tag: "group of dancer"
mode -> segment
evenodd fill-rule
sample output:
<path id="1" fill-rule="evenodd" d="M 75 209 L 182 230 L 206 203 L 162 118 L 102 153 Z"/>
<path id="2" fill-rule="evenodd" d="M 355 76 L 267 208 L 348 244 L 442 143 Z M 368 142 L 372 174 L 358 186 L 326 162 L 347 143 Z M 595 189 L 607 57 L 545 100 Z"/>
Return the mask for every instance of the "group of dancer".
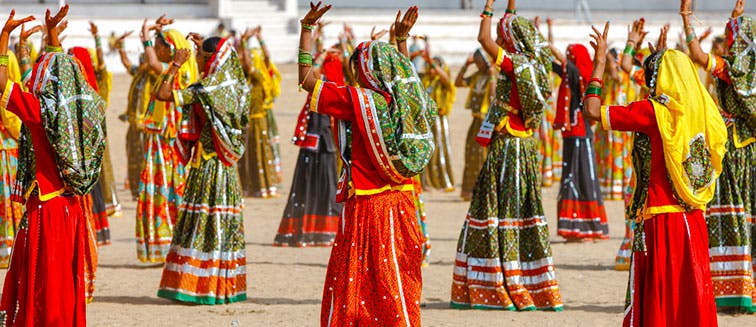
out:
<path id="1" fill-rule="evenodd" d="M 301 22 L 297 84 L 309 95 L 300 112 L 292 141 L 300 150 L 288 199 L 274 246 L 331 246 L 320 315 L 321 326 L 369 325 L 420 326 L 421 268 L 430 248 L 425 227 L 423 187 L 454 192 L 448 118 L 459 86 L 471 88 L 464 106 L 473 113 L 467 138 L 461 197 L 471 202 L 458 241 L 451 288 L 452 308 L 562 311 L 564 307 L 555 271 L 540 189 L 560 179 L 557 233 L 569 241 L 608 239 L 608 222 L 603 200 L 625 200 L 626 235 L 615 263 L 618 270 L 630 270 L 624 325 L 716 326 L 717 308 L 756 313 L 755 259 L 756 152 L 756 52 L 751 18 L 744 15 L 744 0 L 737 0 L 724 35 L 707 55 L 691 23 L 691 0 L 680 1 L 685 40 L 675 49 L 667 48 L 668 25 L 662 28 L 658 43 L 644 47 L 644 19 L 633 22 L 623 52 L 607 48 L 608 24 L 590 34 L 594 57 L 585 45 L 572 44 L 563 53 L 554 46 L 550 19 L 548 37 L 541 35 L 538 22 L 517 15 L 515 0 L 511 0 L 491 36 L 495 0 L 486 0 L 478 36 L 479 46 L 453 80 L 446 61 L 426 50 L 407 46 L 419 14 L 417 6 L 398 12 L 387 43 L 379 41 L 383 31 L 358 44 L 348 25 L 335 45 L 324 45 L 322 18 L 332 6 L 313 3 Z M 240 37 L 185 35 L 168 27 L 174 20 L 162 15 L 152 25 L 145 19 L 140 35 L 144 51 L 133 65 L 122 47 L 128 31 L 113 43 L 132 78 L 123 120 L 127 122 L 128 188 L 137 202 L 136 219 L 137 259 L 164 267 L 157 296 L 178 301 L 202 304 L 222 304 L 246 300 L 246 255 L 242 212 L 244 196 L 277 197 L 282 183 L 278 132 L 271 108 L 280 92 L 281 76 L 270 57 L 259 27 L 246 30 Z M 17 18 L 12 10 L 0 36 L 0 86 L 2 202 L 2 264 L 9 265 L 0 304 L 5 325 L 86 325 L 86 303 L 93 298 L 98 245 L 109 244 L 107 216 L 120 214 L 107 143 L 105 119 L 111 85 L 95 23 L 89 23 L 96 47 L 62 49 L 60 33 L 66 28 L 67 5 L 54 15 L 47 11 L 44 25 L 25 30 L 34 17 Z M 39 54 L 28 41 L 29 35 L 44 31 Z M 22 27 L 14 52 L 8 49 L 11 32 Z M 712 77 L 704 84 L 698 74 L 703 68 Z"/>

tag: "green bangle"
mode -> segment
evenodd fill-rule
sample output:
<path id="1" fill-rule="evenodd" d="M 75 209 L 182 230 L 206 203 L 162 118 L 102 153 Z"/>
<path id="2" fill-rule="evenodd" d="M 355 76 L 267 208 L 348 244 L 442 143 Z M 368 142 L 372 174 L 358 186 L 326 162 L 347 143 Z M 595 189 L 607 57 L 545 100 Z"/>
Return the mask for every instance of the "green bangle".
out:
<path id="1" fill-rule="evenodd" d="M 101 46 L 101 40 L 99 36 L 95 36 L 95 42 L 96 48 L 100 48 Z"/>
<path id="2" fill-rule="evenodd" d="M 50 46 L 49 45 L 45 47 L 45 52 L 53 53 L 58 52 L 63 52 L 62 47 Z"/>
<path id="3" fill-rule="evenodd" d="M 589 94 L 601 96 L 602 94 L 602 89 L 599 87 L 592 85 L 590 86 L 589 86 L 585 92 L 585 95 L 589 95 Z"/>
<path id="4" fill-rule="evenodd" d="M 316 25 L 305 24 L 307 23 L 301 23 L 301 26 L 303 30 L 311 31 L 314 30 L 315 26 Z"/>
<path id="5" fill-rule="evenodd" d="M 143 41 L 142 43 L 145 48 L 147 47 L 151 47 L 153 46 L 153 42 L 150 40 L 145 40 L 147 41 Z"/>
<path id="6" fill-rule="evenodd" d="M 686 39 L 686 44 L 688 44 L 692 42 L 693 40 L 697 38 L 695 31 L 696 30 L 691 29 L 689 33 L 687 34 Z"/>
<path id="7" fill-rule="evenodd" d="M 19 64 L 22 65 L 26 65 L 31 64 L 31 60 L 27 57 L 23 57 L 25 58 L 20 59 Z"/>
<path id="8" fill-rule="evenodd" d="M 634 56 L 635 52 L 634 46 L 629 44 L 627 44 L 625 50 L 624 48 L 623 54 L 630 55 L 630 56 Z"/>
<path id="9" fill-rule="evenodd" d="M 484 10 L 481 15 L 483 16 L 492 17 L 493 17 L 494 13 L 490 11 L 486 10 Z"/>
<path id="10" fill-rule="evenodd" d="M 265 44 L 264 40 L 263 39 L 259 39 L 258 41 L 261 46 L 264 46 Z"/>
<path id="11" fill-rule="evenodd" d="M 506 8 L 505 13 L 510 14 L 516 14 L 516 10 L 513 10 L 507 9 Z"/>
<path id="12" fill-rule="evenodd" d="M 7 55 L 0 55 L 0 66 L 7 67 L 9 64 L 9 56 Z"/>
<path id="13" fill-rule="evenodd" d="M 298 64 L 301 66 L 311 66 L 313 65 L 313 61 L 312 54 L 302 49 L 299 50 L 298 59 Z"/>
<path id="14" fill-rule="evenodd" d="M 410 37 L 408 36 L 397 36 L 395 37 L 396 41 L 405 41 Z"/>

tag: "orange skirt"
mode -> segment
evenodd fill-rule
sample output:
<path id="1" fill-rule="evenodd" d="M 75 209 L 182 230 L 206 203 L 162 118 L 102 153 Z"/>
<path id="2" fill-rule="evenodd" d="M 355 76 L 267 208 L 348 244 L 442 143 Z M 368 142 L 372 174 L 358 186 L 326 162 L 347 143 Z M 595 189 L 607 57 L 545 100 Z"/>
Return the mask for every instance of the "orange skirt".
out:
<path id="1" fill-rule="evenodd" d="M 333 247 L 328 267 L 321 308 L 321 326 L 327 326 L 420 326 L 420 298 L 422 286 L 421 270 L 423 237 L 416 215 L 414 201 L 411 192 L 388 191 L 376 195 L 351 197 L 347 200 Z"/>

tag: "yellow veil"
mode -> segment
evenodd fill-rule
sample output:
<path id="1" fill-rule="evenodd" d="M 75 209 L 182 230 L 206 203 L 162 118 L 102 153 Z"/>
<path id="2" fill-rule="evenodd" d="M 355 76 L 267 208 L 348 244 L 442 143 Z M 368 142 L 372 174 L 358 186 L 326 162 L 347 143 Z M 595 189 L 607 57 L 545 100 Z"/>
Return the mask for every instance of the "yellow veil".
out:
<path id="1" fill-rule="evenodd" d="M 177 125 L 180 120 L 180 110 L 175 110 L 173 102 L 166 102 L 155 100 L 154 95 L 160 87 L 160 83 L 156 83 L 151 93 L 151 102 L 143 117 L 142 121 L 146 129 L 163 131 L 165 136 L 169 138 L 175 138 L 177 131 Z M 173 83 L 173 89 L 178 90 L 183 89 L 199 80 L 199 69 L 194 55 L 192 53 L 189 58 L 179 69 Z M 161 36 L 170 46 L 173 54 L 179 49 L 183 49 L 194 50 L 191 44 L 179 31 L 172 29 L 168 29 L 159 32 Z"/>
<path id="2" fill-rule="evenodd" d="M 12 138 L 17 139 L 19 135 L 21 124 L 20 120 L 17 116 L 6 109 L 4 105 L 0 109 L 0 122 L 2 123 L 2 127 Z M 9 62 L 7 67 L 8 71 L 8 78 L 10 82 L 16 83 L 19 85 L 23 85 L 19 64 L 15 54 L 11 51 L 7 51 Z M 6 103 L 10 94 L 3 94 L 2 104 Z M 2 140 L 0 140 L 0 148 L 3 148 Z"/>
<path id="3" fill-rule="evenodd" d="M 253 66 L 262 73 L 262 79 L 261 83 L 265 93 L 264 108 L 268 110 L 272 109 L 274 101 L 280 94 L 281 75 L 275 64 L 271 62 L 267 66 L 265 61 L 264 56 L 260 48 L 251 48 L 251 57 L 253 62 Z"/>
<path id="4" fill-rule="evenodd" d="M 422 77 L 423 85 L 427 88 L 432 87 L 430 96 L 436 103 L 439 111 L 439 115 L 444 116 L 449 114 L 456 99 L 456 88 L 452 81 L 449 88 L 444 87 L 442 84 L 439 76 L 432 77 L 428 72 Z M 447 64 L 441 60 L 442 68 L 447 75 L 451 80 L 451 76 L 449 68 Z M 426 72 L 430 69 L 428 68 Z"/>
<path id="5" fill-rule="evenodd" d="M 103 99 L 106 103 L 106 108 L 110 107 L 109 106 L 109 99 L 112 87 L 112 74 L 107 70 L 104 62 L 100 63 L 98 59 L 96 49 L 92 48 L 86 48 L 89 52 L 92 63 L 95 73 L 97 85 L 99 90 L 99 94 Z"/>
<path id="6" fill-rule="evenodd" d="M 715 190 L 715 182 L 722 170 L 722 160 L 726 151 L 727 131 L 716 104 L 700 80 L 697 73 L 698 69 L 691 61 L 687 55 L 679 51 L 670 49 L 665 52 L 657 64 L 659 65 L 652 99 L 658 127 L 661 134 L 666 166 L 671 181 L 679 199 L 689 208 L 703 209 L 712 198 Z"/>

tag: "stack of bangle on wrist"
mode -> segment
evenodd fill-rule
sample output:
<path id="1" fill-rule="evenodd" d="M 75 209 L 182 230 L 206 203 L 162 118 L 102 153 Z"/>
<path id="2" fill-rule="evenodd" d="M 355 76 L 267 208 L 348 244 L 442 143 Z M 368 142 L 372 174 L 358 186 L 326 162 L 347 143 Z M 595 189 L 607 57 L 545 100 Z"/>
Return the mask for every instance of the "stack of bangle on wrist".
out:
<path id="1" fill-rule="evenodd" d="M 301 24 L 302 29 L 305 30 L 309 31 L 313 31 L 316 26 L 313 24 L 308 24 L 304 22 L 300 22 Z"/>
<path id="2" fill-rule="evenodd" d="M 635 55 L 634 42 L 632 41 L 628 41 L 626 47 L 623 52 L 623 54 L 631 56 L 631 57 Z"/>
<path id="3" fill-rule="evenodd" d="M 19 60 L 19 64 L 23 66 L 23 65 L 27 65 L 31 64 L 31 61 L 29 57 L 28 56 L 24 56 Z"/>
<path id="4" fill-rule="evenodd" d="M 150 40 L 144 40 L 146 41 L 142 41 L 143 46 L 146 48 L 148 47 L 152 47 L 153 45 L 152 41 Z"/>
<path id="5" fill-rule="evenodd" d="M 310 67 L 313 65 L 313 61 L 312 54 L 302 49 L 299 50 L 298 59 L 298 65 L 301 66 Z"/>
<path id="6" fill-rule="evenodd" d="M 395 38 L 397 42 L 399 42 L 406 41 L 409 37 L 409 35 L 404 35 L 406 36 L 396 36 Z"/>
<path id="7" fill-rule="evenodd" d="M 508 14 L 516 14 L 516 10 L 515 9 L 509 10 L 511 9 L 506 9 L 505 13 Z"/>
<path id="8" fill-rule="evenodd" d="M 9 64 L 9 56 L 7 55 L 0 55 L 0 67 L 7 67 Z"/>
<path id="9" fill-rule="evenodd" d="M 596 78 L 592 78 L 589 83 L 584 95 L 584 100 L 591 98 L 595 98 L 600 99 L 602 94 L 603 82 L 601 79 Z M 600 86 L 596 86 L 593 82 L 596 82 L 600 84 Z"/>
<path id="10" fill-rule="evenodd" d="M 494 13 L 492 12 L 494 11 L 493 8 L 486 6 L 484 10 L 481 14 L 480 16 L 481 18 L 490 17 L 488 18 L 493 17 Z"/>
<path id="11" fill-rule="evenodd" d="M 691 26 L 690 28 L 686 29 L 686 44 L 688 44 L 690 43 L 697 38 L 695 31 Z"/>
<path id="12" fill-rule="evenodd" d="M 48 45 L 45 49 L 45 52 L 52 53 L 57 53 L 62 52 L 62 47 L 57 46 L 53 46 Z"/>
<path id="13" fill-rule="evenodd" d="M 96 48 L 100 48 L 101 46 L 101 40 L 99 36 L 95 36 L 95 42 Z"/>

